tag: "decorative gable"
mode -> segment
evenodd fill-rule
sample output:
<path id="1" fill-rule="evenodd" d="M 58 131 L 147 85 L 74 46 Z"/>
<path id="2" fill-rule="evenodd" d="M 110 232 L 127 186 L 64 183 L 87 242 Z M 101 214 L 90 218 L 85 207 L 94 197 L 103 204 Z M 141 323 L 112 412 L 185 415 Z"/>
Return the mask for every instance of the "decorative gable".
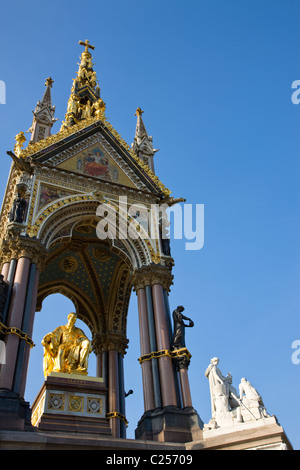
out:
<path id="1" fill-rule="evenodd" d="M 96 142 L 87 148 L 77 153 L 73 156 L 65 160 L 56 167 L 62 169 L 82 174 L 82 175 L 96 177 L 100 179 L 117 183 L 130 187 L 138 188 L 125 172 L 124 166 L 123 164 L 123 169 L 100 143 Z"/>
<path id="2" fill-rule="evenodd" d="M 114 170 L 118 170 L 119 183 L 127 186 L 163 196 L 169 196 L 170 192 L 161 182 L 157 176 L 151 171 L 147 164 L 142 161 L 107 121 L 99 120 L 95 118 L 91 118 L 61 131 L 56 134 L 36 143 L 30 145 L 20 153 L 20 157 L 25 158 L 30 157 L 33 162 L 72 171 L 78 172 L 77 163 L 80 169 L 81 163 L 76 161 L 82 151 L 86 157 L 85 152 L 94 144 L 100 145 L 100 151 L 105 155 L 111 167 L 111 175 Z M 100 166 L 94 165 L 88 165 L 89 173 L 86 177 L 92 177 L 91 173 L 94 166 L 94 172 L 101 172 Z M 103 169 L 102 175 L 106 175 L 114 183 L 113 177 Z M 77 157 L 65 165 L 71 165 L 68 169 L 63 163 L 73 157 Z M 82 167 L 87 168 L 83 164 Z M 116 179 L 116 171 L 114 173 Z"/>

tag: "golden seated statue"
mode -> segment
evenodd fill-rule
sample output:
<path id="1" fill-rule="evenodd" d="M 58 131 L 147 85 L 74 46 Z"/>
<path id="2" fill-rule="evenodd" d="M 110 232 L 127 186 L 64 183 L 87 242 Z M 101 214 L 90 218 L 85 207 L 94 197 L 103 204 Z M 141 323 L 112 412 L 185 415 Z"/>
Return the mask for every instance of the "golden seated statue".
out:
<path id="1" fill-rule="evenodd" d="M 83 374 L 87 376 L 88 362 L 89 355 L 92 350 L 91 344 L 89 340 L 81 329 L 74 326 L 78 315 L 73 312 L 68 315 L 68 321 L 67 325 L 58 327 L 51 333 L 46 334 L 41 342 L 44 347 L 44 360 L 43 364 L 44 372 L 44 376 L 47 377 L 51 371 L 57 372 Z"/>

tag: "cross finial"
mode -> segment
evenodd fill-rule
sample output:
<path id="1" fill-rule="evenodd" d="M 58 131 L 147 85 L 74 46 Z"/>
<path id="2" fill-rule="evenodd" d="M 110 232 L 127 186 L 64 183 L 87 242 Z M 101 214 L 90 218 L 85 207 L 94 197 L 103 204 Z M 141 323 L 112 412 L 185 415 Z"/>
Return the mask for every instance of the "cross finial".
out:
<path id="1" fill-rule="evenodd" d="M 49 86 L 48 85 L 52 88 L 52 85 L 54 81 L 53 81 L 51 77 L 49 77 L 46 79 L 45 86 Z"/>
<path id="2" fill-rule="evenodd" d="M 144 112 L 139 106 L 136 111 L 135 115 L 138 116 L 142 115 Z"/>
<path id="3" fill-rule="evenodd" d="M 79 41 L 79 44 L 83 46 L 85 46 L 85 52 L 89 52 L 88 50 L 89 48 L 93 50 L 95 49 L 95 46 L 90 45 L 88 39 L 87 41 L 87 38 L 85 42 L 81 41 Z"/>

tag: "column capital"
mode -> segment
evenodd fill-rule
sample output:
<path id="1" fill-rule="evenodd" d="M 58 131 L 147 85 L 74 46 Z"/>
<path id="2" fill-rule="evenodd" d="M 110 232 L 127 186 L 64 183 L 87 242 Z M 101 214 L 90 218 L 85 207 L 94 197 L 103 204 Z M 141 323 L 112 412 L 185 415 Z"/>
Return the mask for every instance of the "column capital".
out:
<path id="1" fill-rule="evenodd" d="M 185 348 L 181 348 L 180 350 L 175 350 L 171 352 L 171 355 L 177 371 L 181 370 L 182 369 L 188 369 L 190 364 L 190 360 L 192 356 L 189 351 Z"/>
<path id="2" fill-rule="evenodd" d="M 39 240 L 33 239 L 18 235 L 18 236 L 3 240 L 0 253 L 0 259 L 2 264 L 10 261 L 13 259 L 18 259 L 24 257 L 30 259 L 32 263 L 36 264 L 38 269 L 41 271 L 44 266 L 47 251 L 45 247 L 41 244 Z"/>
<path id="3" fill-rule="evenodd" d="M 106 351 L 114 350 L 120 353 L 124 356 L 128 347 L 129 340 L 121 334 L 110 332 L 100 334 L 96 334 L 92 341 L 92 346 L 96 354 L 100 354 Z"/>
<path id="4" fill-rule="evenodd" d="M 160 265 L 152 264 L 153 265 L 143 266 L 134 272 L 132 283 L 135 291 L 136 291 L 148 285 L 151 286 L 158 284 L 160 285 L 169 292 L 170 291 L 170 287 L 173 283 L 173 279 L 174 277 L 171 273 L 171 269 L 168 267 Z"/>

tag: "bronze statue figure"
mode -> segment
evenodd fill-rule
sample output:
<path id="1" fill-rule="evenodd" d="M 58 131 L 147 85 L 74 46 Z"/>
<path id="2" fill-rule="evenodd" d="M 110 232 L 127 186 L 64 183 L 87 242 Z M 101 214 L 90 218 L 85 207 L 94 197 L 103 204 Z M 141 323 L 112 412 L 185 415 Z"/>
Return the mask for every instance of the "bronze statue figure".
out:
<path id="1" fill-rule="evenodd" d="M 12 222 L 23 223 L 25 219 L 26 211 L 27 207 L 27 203 L 26 199 L 23 198 L 19 192 L 13 203 L 13 206 L 9 214 L 9 221 Z"/>
<path id="2" fill-rule="evenodd" d="M 185 327 L 192 327 L 194 326 L 194 322 L 189 318 L 183 315 L 182 312 L 184 311 L 184 307 L 182 306 L 178 306 L 173 312 L 174 331 L 173 338 L 171 346 L 171 349 L 178 349 L 186 347 L 185 342 Z M 185 320 L 189 321 L 189 324 L 185 324 L 184 321 Z"/>

